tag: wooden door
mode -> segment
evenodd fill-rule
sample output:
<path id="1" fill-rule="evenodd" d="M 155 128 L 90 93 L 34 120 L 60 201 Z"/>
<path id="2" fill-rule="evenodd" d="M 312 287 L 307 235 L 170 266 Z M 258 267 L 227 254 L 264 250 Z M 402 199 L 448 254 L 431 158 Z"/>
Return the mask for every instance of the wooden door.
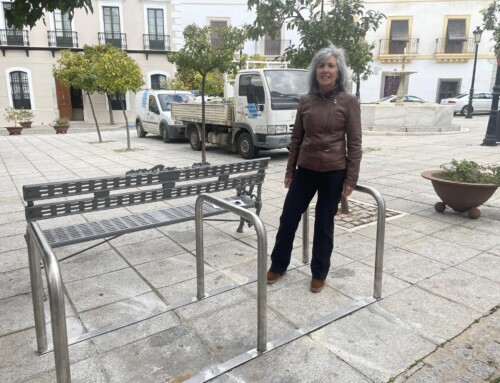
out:
<path id="1" fill-rule="evenodd" d="M 58 106 L 60 117 L 66 117 L 71 120 L 72 118 L 72 107 L 71 100 L 70 87 L 63 85 L 60 81 L 56 79 L 56 90 Z"/>

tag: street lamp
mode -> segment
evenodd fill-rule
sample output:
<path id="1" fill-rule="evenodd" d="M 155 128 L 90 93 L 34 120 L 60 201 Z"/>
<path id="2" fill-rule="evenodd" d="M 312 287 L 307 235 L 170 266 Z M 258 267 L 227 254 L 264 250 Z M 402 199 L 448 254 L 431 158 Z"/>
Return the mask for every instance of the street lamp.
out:
<path id="1" fill-rule="evenodd" d="M 468 119 L 472 118 L 472 103 L 474 90 L 474 86 L 476 67 L 477 62 L 478 46 L 481 40 L 481 36 L 483 31 L 478 25 L 474 31 L 473 30 L 475 49 L 475 54 L 474 59 L 472 79 L 469 97 L 469 101 L 465 118 L 469 118 Z"/>

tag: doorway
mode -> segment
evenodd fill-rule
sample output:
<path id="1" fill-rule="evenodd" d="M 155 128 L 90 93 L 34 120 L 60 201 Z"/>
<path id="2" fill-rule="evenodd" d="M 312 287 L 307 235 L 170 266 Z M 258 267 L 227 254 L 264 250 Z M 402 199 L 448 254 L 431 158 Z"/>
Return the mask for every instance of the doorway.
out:
<path id="1" fill-rule="evenodd" d="M 438 92 L 436 103 L 440 103 L 442 99 L 450 98 L 458 94 L 460 90 L 461 83 L 461 79 L 447 79 L 445 80 L 439 79 Z"/>
<path id="2" fill-rule="evenodd" d="M 384 82 L 383 93 L 382 97 L 390 96 L 392 95 L 396 95 L 398 90 L 400 79 L 400 77 L 398 76 L 386 74 L 385 76 L 384 74 Z"/>
<path id="3" fill-rule="evenodd" d="M 71 86 L 70 88 L 70 92 L 72 108 L 72 120 L 75 121 L 82 121 L 84 120 L 83 105 L 83 94 L 81 89 L 76 89 Z"/>

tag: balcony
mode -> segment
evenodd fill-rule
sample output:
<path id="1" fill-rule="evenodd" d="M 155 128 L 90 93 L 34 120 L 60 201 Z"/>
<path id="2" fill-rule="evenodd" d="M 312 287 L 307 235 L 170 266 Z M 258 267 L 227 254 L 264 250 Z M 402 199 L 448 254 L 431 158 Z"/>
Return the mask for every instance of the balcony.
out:
<path id="1" fill-rule="evenodd" d="M 0 29 L 0 45 L 3 46 L 25 46 L 25 47 L 29 46 L 28 32 L 27 30 L 9 29 Z"/>
<path id="2" fill-rule="evenodd" d="M 474 57 L 474 38 L 466 38 L 462 40 L 453 40 L 441 38 L 437 38 L 436 41 L 434 56 L 437 62 L 466 62 Z"/>
<path id="3" fill-rule="evenodd" d="M 255 42 L 255 52 L 265 56 L 270 56 L 275 57 L 282 56 L 287 48 L 291 46 L 291 40 L 277 40 L 263 39 Z"/>
<path id="4" fill-rule="evenodd" d="M 49 47 L 75 48 L 79 47 L 78 46 L 78 41 L 77 32 L 67 31 L 48 31 L 48 43 Z"/>
<path id="5" fill-rule="evenodd" d="M 170 51 L 170 36 L 166 35 L 144 34 L 143 37 L 143 42 L 144 50 L 151 50 Z"/>
<path id="6" fill-rule="evenodd" d="M 407 61 L 411 61 L 412 58 L 418 55 L 419 43 L 419 38 L 413 38 L 408 40 L 402 40 L 380 39 L 379 42 L 379 49 L 378 58 L 381 62 L 386 63 L 398 63 L 402 62 L 403 53 L 405 56 Z"/>
<path id="7" fill-rule="evenodd" d="M 124 33 L 102 32 L 98 32 L 98 37 L 99 45 L 102 45 L 109 44 L 122 49 L 127 49 L 127 45 L 126 34 Z"/>

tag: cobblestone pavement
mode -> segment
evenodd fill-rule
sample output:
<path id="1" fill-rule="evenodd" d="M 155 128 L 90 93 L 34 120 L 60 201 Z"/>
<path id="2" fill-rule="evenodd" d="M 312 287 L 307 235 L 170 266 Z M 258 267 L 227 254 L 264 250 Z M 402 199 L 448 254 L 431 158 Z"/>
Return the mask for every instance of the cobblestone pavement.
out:
<path id="1" fill-rule="evenodd" d="M 455 338 L 445 343 L 434 352 L 425 358 L 395 380 L 394 383 L 452 383 L 500 382 L 500 305 L 482 318 L 476 321 L 467 329 Z"/>

